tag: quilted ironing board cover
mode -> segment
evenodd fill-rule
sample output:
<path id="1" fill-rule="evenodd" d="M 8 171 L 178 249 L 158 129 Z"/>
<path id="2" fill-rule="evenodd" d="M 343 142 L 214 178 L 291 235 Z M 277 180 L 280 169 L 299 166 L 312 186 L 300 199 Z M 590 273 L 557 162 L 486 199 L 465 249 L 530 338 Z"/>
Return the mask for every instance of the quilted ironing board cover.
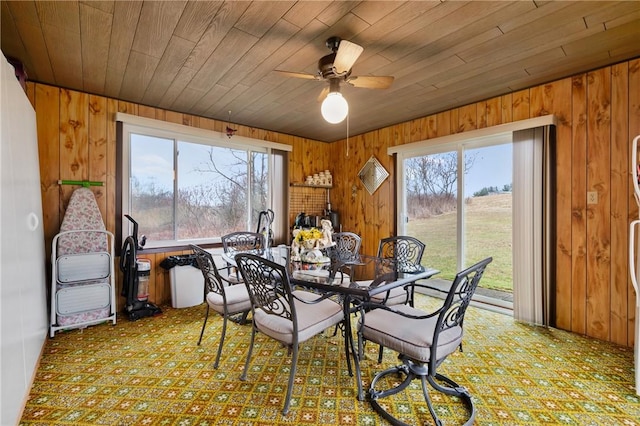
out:
<path id="1" fill-rule="evenodd" d="M 105 226 L 93 192 L 88 188 L 83 187 L 75 190 L 72 194 L 71 198 L 61 225 L 60 232 L 72 230 L 105 230 Z M 104 234 L 87 232 L 85 233 L 77 233 L 61 236 L 58 241 L 58 255 L 74 254 L 91 252 L 108 251 L 107 239 Z"/>
<path id="2" fill-rule="evenodd" d="M 88 188 L 83 187 L 75 190 L 72 194 L 61 225 L 60 232 L 75 230 L 105 230 L 105 226 L 93 192 Z M 63 235 L 58 238 L 57 257 L 73 254 L 100 252 L 109 252 L 108 240 L 105 234 L 88 231 Z M 64 315 L 58 314 L 57 319 L 59 325 L 70 325 L 110 316 L 110 307 L 106 298 L 107 306 L 89 311 Z M 58 290 L 82 285 L 108 283 L 110 279 L 85 281 L 81 284 L 74 283 L 58 284 Z"/>

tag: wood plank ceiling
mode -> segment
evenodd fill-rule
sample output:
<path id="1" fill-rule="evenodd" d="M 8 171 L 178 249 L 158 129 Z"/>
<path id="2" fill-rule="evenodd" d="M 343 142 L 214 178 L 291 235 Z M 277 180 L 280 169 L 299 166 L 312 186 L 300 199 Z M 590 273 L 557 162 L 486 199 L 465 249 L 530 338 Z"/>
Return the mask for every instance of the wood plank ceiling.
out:
<path id="1" fill-rule="evenodd" d="M 535 1 L 348 1 L 251 1 L 1 1 L 1 47 L 4 55 L 22 61 L 30 80 L 215 119 L 232 122 L 323 141 L 339 140 L 346 136 L 347 123 L 330 125 L 321 118 L 318 96 L 328 82 L 285 77 L 273 70 L 316 73 L 318 59 L 330 52 L 324 41 L 334 35 L 365 47 L 353 68 L 353 75 L 394 75 L 394 84 L 386 90 L 362 89 L 343 84 L 341 90 L 350 105 L 349 134 L 354 135 L 640 56 L 640 1 Z"/>

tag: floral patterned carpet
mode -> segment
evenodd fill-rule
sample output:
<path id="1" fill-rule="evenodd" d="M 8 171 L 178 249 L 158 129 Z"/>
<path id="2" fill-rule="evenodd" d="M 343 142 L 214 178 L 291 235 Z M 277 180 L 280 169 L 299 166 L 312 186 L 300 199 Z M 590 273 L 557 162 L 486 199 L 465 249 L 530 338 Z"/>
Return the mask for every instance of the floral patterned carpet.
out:
<path id="1" fill-rule="evenodd" d="M 131 322 L 120 316 L 116 326 L 106 324 L 59 333 L 47 342 L 21 421 L 22 425 L 281 425 L 387 425 L 366 401 L 357 401 L 355 379 L 347 374 L 342 336 L 332 336 L 332 330 L 305 343 L 301 347 L 291 409 L 287 416 L 281 415 L 291 358 L 286 349 L 262 334 L 258 334 L 247 382 L 239 381 L 251 332 L 249 325 L 230 324 L 220 366 L 216 371 L 213 366 L 222 318 L 211 317 L 201 346 L 196 345 L 205 309 L 203 305 L 192 308 L 176 309 L 163 307 L 163 315 Z M 466 316 L 464 350 L 449 357 L 439 370 L 469 389 L 478 410 L 475 425 L 640 425 L 640 397 L 635 396 L 633 378 L 633 350 L 561 331 L 515 323 L 511 317 L 471 307 Z M 390 409 L 410 424 L 433 424 L 417 383 L 390 404 Z M 446 425 L 461 424 L 466 413 L 459 401 L 431 392 L 438 413 Z M 382 364 L 377 364 L 377 347 L 368 344 L 362 367 L 365 387 L 376 372 L 396 364 L 396 354 L 386 349 Z M 418 295 L 417 305 L 426 307 L 438 303 L 426 296 Z"/>

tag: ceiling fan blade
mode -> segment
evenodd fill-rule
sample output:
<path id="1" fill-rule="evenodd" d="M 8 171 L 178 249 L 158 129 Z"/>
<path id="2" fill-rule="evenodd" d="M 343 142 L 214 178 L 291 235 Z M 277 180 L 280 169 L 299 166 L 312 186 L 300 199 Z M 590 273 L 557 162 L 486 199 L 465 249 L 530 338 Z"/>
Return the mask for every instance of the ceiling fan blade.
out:
<path id="1" fill-rule="evenodd" d="M 385 89 L 390 87 L 394 80 L 394 76 L 352 76 L 348 78 L 347 83 L 355 87 L 363 88 L 380 89 Z"/>
<path id="2" fill-rule="evenodd" d="M 321 92 L 317 99 L 318 102 L 322 102 L 326 97 L 328 94 L 330 90 L 330 89 L 327 85 Z"/>
<path id="3" fill-rule="evenodd" d="M 312 80 L 320 80 L 319 76 L 313 74 L 294 72 L 278 70 L 274 70 L 277 72 L 284 75 L 284 76 L 291 77 L 307 79 Z"/>
<path id="4" fill-rule="evenodd" d="M 337 51 L 333 66 L 336 73 L 341 74 L 348 72 L 352 67 L 365 48 L 354 43 L 345 40 L 341 40 Z"/>

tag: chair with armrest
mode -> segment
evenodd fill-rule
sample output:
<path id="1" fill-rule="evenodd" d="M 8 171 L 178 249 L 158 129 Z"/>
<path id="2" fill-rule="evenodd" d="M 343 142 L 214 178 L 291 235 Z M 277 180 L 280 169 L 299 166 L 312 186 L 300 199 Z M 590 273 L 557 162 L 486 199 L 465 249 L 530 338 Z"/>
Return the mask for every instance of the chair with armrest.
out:
<path id="1" fill-rule="evenodd" d="M 260 331 L 266 335 L 287 346 L 292 353 L 292 360 L 283 412 L 283 416 L 289 412 L 291 398 L 298 358 L 299 344 L 319 334 L 329 327 L 336 325 L 344 320 L 344 313 L 341 305 L 330 299 L 331 293 L 322 295 L 302 290 L 296 290 L 291 287 L 288 275 L 284 266 L 256 255 L 248 254 L 238 254 L 235 259 L 252 301 L 252 309 L 253 325 L 250 345 L 241 379 L 246 381 L 249 364 L 253 349 L 256 332 Z"/>
<path id="2" fill-rule="evenodd" d="M 361 237 L 356 233 L 344 231 L 335 233 L 332 235 L 332 239 L 335 245 L 330 248 L 328 255 L 334 260 L 338 260 L 344 263 L 347 263 L 357 259 L 360 249 L 362 241 Z"/>
<path id="3" fill-rule="evenodd" d="M 225 235 L 220 238 L 223 245 L 223 249 L 226 254 L 232 257 L 238 252 L 243 252 L 263 249 L 265 246 L 265 237 L 262 233 L 247 231 L 237 231 Z M 229 281 L 241 282 L 240 274 L 239 274 L 236 269 L 235 274 L 229 274 Z"/>
<path id="4" fill-rule="evenodd" d="M 214 364 L 214 368 L 218 368 L 226 333 L 227 321 L 231 317 L 235 315 L 241 315 L 240 323 L 244 323 L 247 315 L 251 308 L 251 303 L 249 295 L 245 286 L 230 281 L 221 275 L 214 261 L 211 253 L 196 245 L 190 245 L 196 258 L 198 266 L 202 272 L 204 279 L 205 288 L 206 312 L 199 339 L 197 345 L 201 343 L 207 322 L 210 309 L 212 309 L 223 317 L 223 324 L 216 357 Z"/>
<path id="5" fill-rule="evenodd" d="M 408 305 L 399 305 L 391 306 L 374 303 L 364 303 L 358 329 L 359 348 L 367 340 L 398 352 L 402 364 L 377 373 L 372 380 L 369 391 L 370 402 L 376 411 L 392 424 L 403 425 L 407 423 L 389 413 L 386 408 L 394 404 L 390 401 L 381 402 L 385 398 L 390 397 L 404 390 L 415 379 L 420 379 L 422 386 L 422 392 L 430 413 L 437 425 L 442 424 L 432 404 L 427 383 L 434 389 L 447 395 L 459 397 L 467 407 L 469 416 L 465 426 L 473 423 L 476 413 L 472 398 L 467 390 L 443 374 L 438 372 L 438 368 L 448 356 L 462 346 L 464 317 L 468 306 L 487 265 L 491 262 L 493 258 L 487 258 L 458 273 L 455 278 L 444 302 L 439 309 L 432 312 L 426 312 Z M 392 386 L 384 391 L 375 389 L 381 382 Z"/>
<path id="6" fill-rule="evenodd" d="M 231 254 L 235 252 L 255 250 L 264 248 L 264 235 L 258 232 L 242 231 L 230 233 L 221 237 L 223 249 L 226 253 Z"/>
<path id="7" fill-rule="evenodd" d="M 393 263 L 396 273 L 410 273 L 419 271 L 423 269 L 421 262 L 426 245 L 416 238 L 409 236 L 392 236 L 380 240 L 377 256 L 381 259 L 386 259 Z M 388 305 L 408 304 L 413 307 L 414 284 L 403 287 L 397 287 L 385 293 L 378 294 L 372 297 L 372 301 L 376 303 L 383 303 Z M 381 344 L 379 350 L 378 362 L 382 361 L 384 348 Z M 362 281 L 357 284 L 361 286 L 370 286 L 372 282 Z"/>
<path id="8" fill-rule="evenodd" d="M 405 273 L 409 273 L 419 271 L 423 268 L 421 264 L 422 258 L 425 248 L 425 244 L 416 238 L 409 236 L 392 236 L 380 240 L 378 251 L 378 257 L 392 259 L 395 261 L 398 272 Z M 399 288 L 392 290 L 389 294 L 376 296 L 375 301 L 382 302 L 382 298 L 386 298 L 385 303 L 389 305 L 402 304 L 408 304 L 413 306 L 413 286 L 409 286 L 405 288 Z"/>
<path id="9" fill-rule="evenodd" d="M 332 234 L 332 238 L 334 245 L 328 249 L 328 255 L 332 261 L 332 267 L 337 269 L 343 285 L 348 286 L 350 283 L 348 273 L 349 265 L 360 260 L 360 249 L 362 242 L 362 238 L 357 234 L 352 232 L 345 231 Z"/>

